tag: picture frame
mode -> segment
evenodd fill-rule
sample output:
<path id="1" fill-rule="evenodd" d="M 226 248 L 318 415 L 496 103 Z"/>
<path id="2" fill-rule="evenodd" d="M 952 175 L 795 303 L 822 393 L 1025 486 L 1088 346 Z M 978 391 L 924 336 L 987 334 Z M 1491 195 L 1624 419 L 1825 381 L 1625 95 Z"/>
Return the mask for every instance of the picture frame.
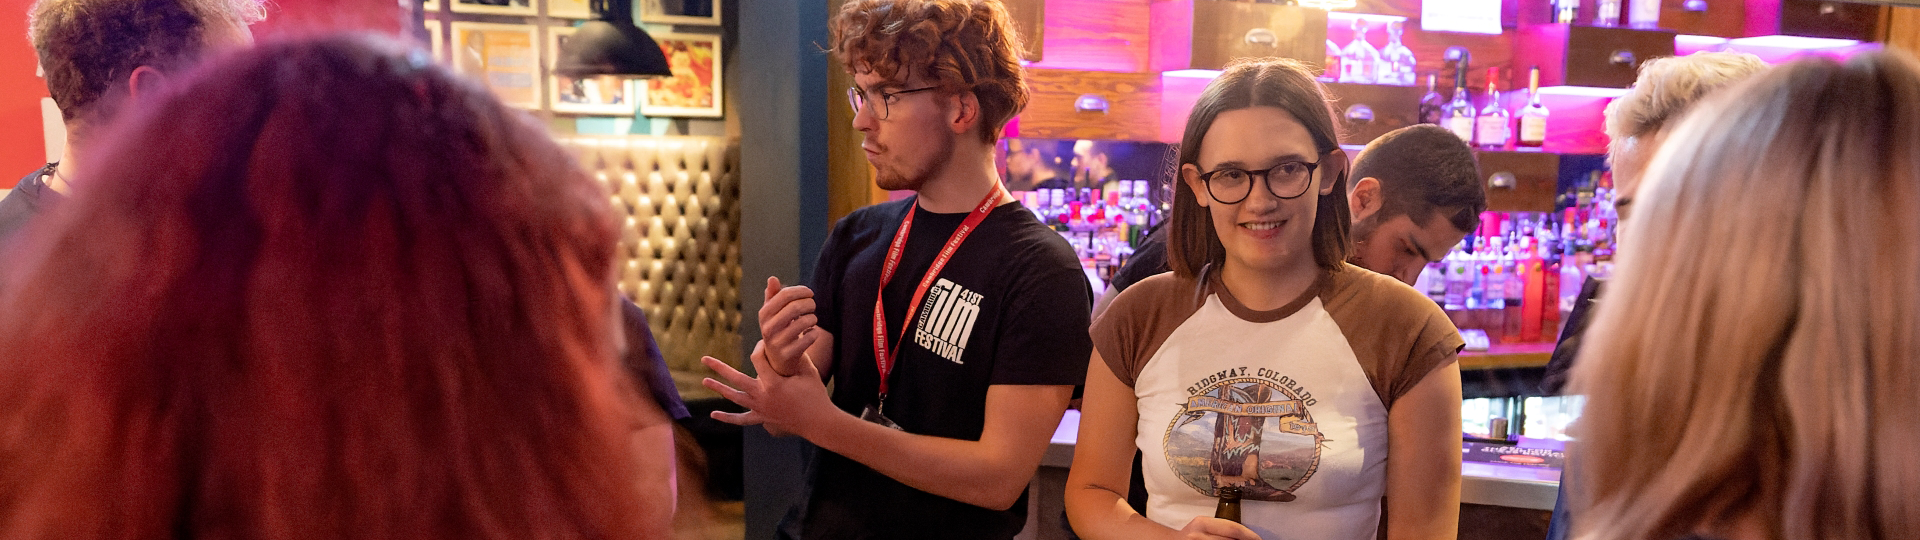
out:
<path id="1" fill-rule="evenodd" d="M 533 4 L 533 0 L 448 0 L 453 12 L 460 13 L 533 16 L 537 15 L 537 9 Z M 504 2 L 498 4 L 491 2 Z"/>
<path id="2" fill-rule="evenodd" d="M 718 26 L 722 25 L 720 4 L 719 0 L 638 0 L 639 20 L 644 23 Z"/>
<path id="3" fill-rule="evenodd" d="M 451 25 L 452 40 L 447 62 L 457 72 L 473 77 L 491 90 L 507 105 L 536 110 L 542 104 L 542 86 L 539 82 L 541 65 L 537 43 L 535 26 L 523 25 L 453 21 Z"/>
<path id="4" fill-rule="evenodd" d="M 445 52 L 444 37 L 442 29 L 443 22 L 436 19 L 429 19 L 425 21 L 426 37 L 429 51 L 434 61 L 444 63 L 448 61 Z"/>
<path id="5" fill-rule="evenodd" d="M 653 36 L 661 46 L 674 73 L 672 77 L 643 80 L 644 88 L 638 95 L 639 109 L 642 115 L 653 117 L 721 117 L 723 113 L 722 54 L 720 36 L 709 34 L 663 34 Z"/>
<path id="6" fill-rule="evenodd" d="M 548 49 L 547 57 L 549 109 L 556 113 L 633 117 L 636 110 L 636 101 L 641 85 L 634 79 L 610 75 L 597 76 L 584 79 L 574 79 L 554 72 L 563 45 L 577 30 L 573 27 L 548 27 Z"/>
<path id="7" fill-rule="evenodd" d="M 589 0 L 548 0 L 545 2 L 547 9 L 547 16 L 552 18 L 584 20 L 593 18 Z"/>

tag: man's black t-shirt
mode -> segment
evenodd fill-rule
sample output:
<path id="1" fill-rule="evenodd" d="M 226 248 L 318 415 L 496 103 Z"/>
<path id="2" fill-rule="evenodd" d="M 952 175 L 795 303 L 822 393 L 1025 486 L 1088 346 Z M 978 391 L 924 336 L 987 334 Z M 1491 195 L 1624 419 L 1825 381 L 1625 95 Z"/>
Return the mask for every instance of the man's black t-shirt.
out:
<path id="1" fill-rule="evenodd" d="M 987 390 L 990 385 L 1082 385 L 1091 347 L 1088 331 L 1092 292 L 1077 258 L 1065 240 L 1017 203 L 995 208 L 964 242 L 929 289 L 904 340 L 900 335 L 906 306 L 936 255 L 967 214 L 938 214 L 918 209 L 899 267 L 884 293 L 889 343 L 897 355 L 883 414 L 909 433 L 977 441 L 983 426 Z M 1012 538 L 1025 523 L 1025 497 L 1005 511 L 986 509 L 914 489 L 840 455 L 821 450 L 813 466 L 810 497 L 800 525 L 801 537 L 825 539 L 905 538 Z M 818 261 L 813 284 L 819 325 L 836 337 L 832 400 L 843 410 L 856 415 L 878 399 L 878 376 L 873 345 L 873 308 L 888 245 L 914 201 L 910 199 L 861 209 L 842 220 L 833 230 Z"/>
<path id="2" fill-rule="evenodd" d="M 54 165 L 50 164 L 45 167 L 37 169 L 19 181 L 4 199 L 0 199 L 0 269 L 9 266 L 8 247 L 18 238 L 18 233 L 31 218 L 43 212 L 46 207 L 57 203 L 61 195 L 46 185 L 45 176 L 52 172 Z"/>

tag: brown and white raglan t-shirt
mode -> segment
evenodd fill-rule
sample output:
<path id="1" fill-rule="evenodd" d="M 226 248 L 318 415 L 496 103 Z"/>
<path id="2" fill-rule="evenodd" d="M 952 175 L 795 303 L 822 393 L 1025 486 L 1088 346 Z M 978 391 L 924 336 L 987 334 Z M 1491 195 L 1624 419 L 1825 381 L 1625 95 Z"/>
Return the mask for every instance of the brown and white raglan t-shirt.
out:
<path id="1" fill-rule="evenodd" d="M 1389 409 L 1431 371 L 1452 362 L 1464 343 L 1442 309 L 1424 295 L 1389 277 L 1346 264 L 1341 270 L 1325 273 L 1297 299 L 1273 311 L 1254 311 L 1239 303 L 1214 276 L 1186 280 L 1168 272 L 1142 281 L 1119 296 L 1092 329 L 1093 344 L 1117 377 L 1134 390 L 1139 415 L 1135 445 L 1143 452 L 1143 476 L 1149 495 L 1147 518 L 1178 530 L 1196 516 L 1213 516 L 1220 486 L 1240 486 L 1243 494 L 1243 523 L 1267 539 L 1366 539 L 1376 537 L 1385 487 Z"/>

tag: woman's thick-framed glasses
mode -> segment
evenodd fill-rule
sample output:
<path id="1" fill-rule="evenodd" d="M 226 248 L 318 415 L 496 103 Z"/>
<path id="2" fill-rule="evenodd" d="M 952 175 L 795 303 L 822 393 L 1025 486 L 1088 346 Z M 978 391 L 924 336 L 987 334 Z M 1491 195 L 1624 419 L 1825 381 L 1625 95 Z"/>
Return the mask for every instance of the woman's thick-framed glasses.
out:
<path id="1" fill-rule="evenodd" d="M 1333 159 L 1338 163 L 1344 163 L 1344 154 L 1337 149 L 1325 155 L 1320 162 L 1311 163 L 1297 160 L 1288 160 L 1263 170 L 1248 170 L 1232 167 L 1219 168 L 1199 175 L 1211 198 L 1222 204 L 1235 204 L 1245 200 L 1251 193 L 1255 178 L 1262 180 L 1270 194 L 1280 199 L 1292 199 L 1304 195 L 1310 185 L 1313 172 L 1329 159 Z"/>
<path id="2" fill-rule="evenodd" d="M 930 86 L 919 88 L 889 92 L 885 91 L 880 91 L 879 109 L 869 112 L 879 120 L 886 120 L 890 115 L 890 105 L 896 96 L 935 89 L 939 86 Z M 848 97 L 855 116 L 864 108 L 868 100 L 866 92 L 857 86 L 848 88 Z"/>

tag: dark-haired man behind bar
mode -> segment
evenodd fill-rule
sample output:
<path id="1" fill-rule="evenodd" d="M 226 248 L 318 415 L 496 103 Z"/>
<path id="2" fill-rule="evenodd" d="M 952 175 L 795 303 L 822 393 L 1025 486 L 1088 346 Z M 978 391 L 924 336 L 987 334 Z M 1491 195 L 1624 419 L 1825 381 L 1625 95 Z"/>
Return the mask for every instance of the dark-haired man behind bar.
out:
<path id="1" fill-rule="evenodd" d="M 770 278 L 759 320 L 765 338 L 751 355 L 758 380 L 708 359 L 725 384 L 709 379 L 709 387 L 752 411 L 741 414 L 714 413 L 718 419 L 800 436 L 818 445 L 806 506 L 782 526 L 783 534 L 805 538 L 1012 538 L 1025 523 L 1025 492 L 1075 387 L 1082 382 L 1091 348 L 1088 330 L 1091 289 L 1070 246 L 1004 191 L 995 168 L 992 148 L 1004 124 L 1025 105 L 1028 94 L 1016 53 L 1021 49 L 1005 8 L 996 0 L 849 0 L 832 20 L 830 45 L 853 75 L 854 128 L 864 133 L 864 148 L 882 189 L 915 191 L 913 198 L 858 210 L 836 224 L 816 264 L 812 287 L 784 287 Z"/>

